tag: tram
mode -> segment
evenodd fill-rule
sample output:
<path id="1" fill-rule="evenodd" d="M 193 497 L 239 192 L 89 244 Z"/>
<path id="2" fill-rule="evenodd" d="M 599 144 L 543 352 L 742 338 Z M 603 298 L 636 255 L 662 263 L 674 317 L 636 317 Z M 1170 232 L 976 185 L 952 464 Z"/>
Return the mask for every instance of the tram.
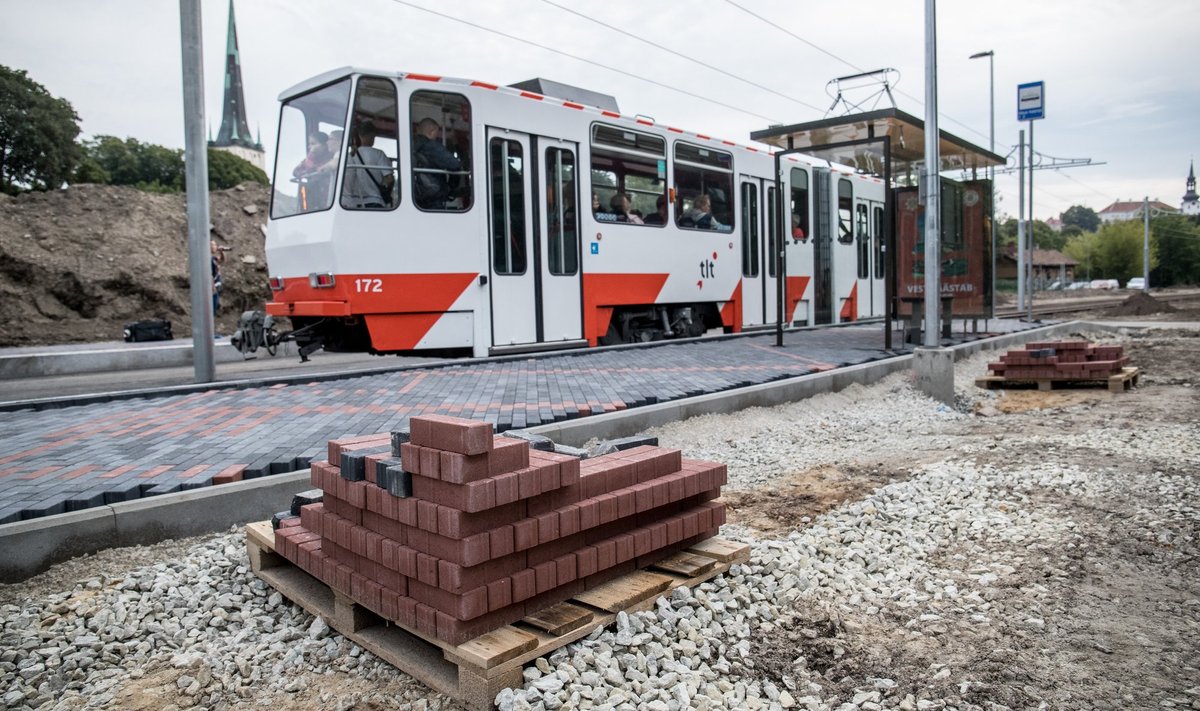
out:
<path id="1" fill-rule="evenodd" d="M 302 354 L 323 347 L 332 351 L 501 353 L 637 342 L 702 335 L 712 329 L 735 332 L 776 324 L 778 243 L 786 252 L 784 321 L 796 325 L 839 323 L 884 314 L 884 183 L 849 168 L 795 155 L 783 156 L 778 192 L 774 156 L 767 150 L 622 114 L 609 97 L 568 87 L 549 92 L 422 74 L 372 71 L 347 67 L 315 76 L 283 92 L 266 251 L 272 294 L 267 313 L 290 319 Z"/>

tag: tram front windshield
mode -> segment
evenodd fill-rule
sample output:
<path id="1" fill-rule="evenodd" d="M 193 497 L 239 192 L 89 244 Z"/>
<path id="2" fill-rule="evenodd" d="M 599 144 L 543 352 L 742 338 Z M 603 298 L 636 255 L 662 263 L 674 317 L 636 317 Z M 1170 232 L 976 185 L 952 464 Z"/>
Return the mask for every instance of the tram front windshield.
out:
<path id="1" fill-rule="evenodd" d="M 303 213 L 329 209 L 333 204 L 337 171 L 345 143 L 345 124 L 351 89 L 349 78 L 286 101 L 281 110 L 277 154 L 275 168 L 271 215 L 275 219 Z"/>

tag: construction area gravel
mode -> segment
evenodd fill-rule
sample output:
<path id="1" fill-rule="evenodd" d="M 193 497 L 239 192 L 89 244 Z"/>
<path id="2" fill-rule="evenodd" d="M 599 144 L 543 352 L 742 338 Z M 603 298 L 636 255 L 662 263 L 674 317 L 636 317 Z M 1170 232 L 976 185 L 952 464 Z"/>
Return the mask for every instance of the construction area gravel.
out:
<path id="1" fill-rule="evenodd" d="M 709 582 L 659 598 L 651 611 L 630 615 L 525 667 L 525 686 L 503 692 L 495 699 L 500 709 L 865 709 L 1103 709 L 1200 708 L 1200 376 L 1196 367 L 1200 332 L 1185 328 L 1077 334 L 1094 342 L 1119 343 L 1143 373 L 1139 387 L 1119 394 L 1092 388 L 988 391 L 973 385 L 998 353 L 981 353 L 956 364 L 956 403 L 950 408 L 918 394 L 906 373 L 784 406 L 696 418 L 648 432 L 685 455 L 727 463 L 729 522 L 720 535 L 752 544 L 752 560 Z M 222 709 L 226 708 L 451 709 L 459 706 L 374 657 L 276 594 L 251 573 L 240 531 L 100 555 L 64 564 L 24 583 L 0 587 L 0 705 L 6 708 Z"/>

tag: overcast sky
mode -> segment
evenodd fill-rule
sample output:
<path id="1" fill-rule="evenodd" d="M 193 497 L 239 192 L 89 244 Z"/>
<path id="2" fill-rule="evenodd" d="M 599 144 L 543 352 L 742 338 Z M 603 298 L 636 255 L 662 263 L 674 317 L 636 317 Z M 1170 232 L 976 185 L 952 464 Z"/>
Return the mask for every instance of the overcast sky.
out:
<path id="1" fill-rule="evenodd" d="M 755 0 L 674 2 L 553 0 L 497 0 L 492 2 L 237 0 L 236 16 L 250 129 L 260 129 L 272 163 L 280 91 L 308 77 L 344 65 L 455 76 L 506 84 L 538 76 L 614 95 L 623 112 L 746 143 L 750 132 L 772 124 L 820 120 L 832 102 L 825 85 L 831 78 L 888 66 L 899 71 L 896 101 L 901 110 L 924 117 L 924 3 L 916 0 L 829 2 Z M 996 152 L 1005 156 L 1017 143 L 1016 86 L 1027 81 L 1046 82 L 1046 118 L 1034 126 L 1035 150 L 1060 159 L 1088 158 L 1106 165 L 1036 172 L 1034 210 L 1042 220 L 1078 203 L 1099 210 L 1115 200 L 1148 197 L 1178 207 L 1200 138 L 1200 57 L 1195 4 L 1160 0 L 983 0 L 938 3 L 939 101 L 941 129 L 986 148 L 990 139 L 988 59 L 967 59 L 974 52 L 994 50 Z M 0 64 L 26 71 L 53 94 L 70 100 L 81 118 L 84 135 L 108 134 L 177 147 L 183 144 L 179 8 L 172 0 L 0 0 Z M 204 0 L 206 120 L 215 135 L 220 120 L 228 0 Z M 1017 178 L 998 175 L 998 214 L 1017 213 Z M 414 8 L 424 7 L 619 70 L 624 74 Z M 766 87 L 758 88 L 643 43 L 632 34 Z M 673 86 L 733 108 L 665 89 L 629 75 Z M 568 10 L 598 19 L 624 32 L 600 26 Z"/>

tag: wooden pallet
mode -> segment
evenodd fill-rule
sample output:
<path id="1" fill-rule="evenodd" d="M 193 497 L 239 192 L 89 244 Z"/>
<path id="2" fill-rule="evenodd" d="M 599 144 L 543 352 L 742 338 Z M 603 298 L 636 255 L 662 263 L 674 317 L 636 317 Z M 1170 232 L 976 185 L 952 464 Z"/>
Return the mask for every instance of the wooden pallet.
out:
<path id="1" fill-rule="evenodd" d="M 576 597 L 460 645 L 453 645 L 382 618 L 315 578 L 274 552 L 274 533 L 268 521 L 246 526 L 246 543 L 252 570 L 280 593 L 315 616 L 319 616 L 342 635 L 434 689 L 459 700 L 472 709 L 492 709 L 495 697 L 502 689 L 521 686 L 523 665 L 615 621 L 620 610 L 629 613 L 652 608 L 656 598 L 682 585 L 693 586 L 710 579 L 749 559 L 750 546 L 719 539 L 708 539 L 658 562 L 648 570 L 638 570 L 580 594 Z"/>
<path id="2" fill-rule="evenodd" d="M 979 377 L 975 381 L 976 386 L 987 389 L 1000 389 L 1015 386 L 1036 385 L 1038 390 L 1045 391 L 1068 385 L 1072 386 L 1107 385 L 1109 392 L 1123 392 L 1138 384 L 1141 371 L 1135 367 L 1124 367 L 1121 373 L 1089 379 L 1069 378 L 1045 378 L 1011 377 L 992 375 Z"/>

